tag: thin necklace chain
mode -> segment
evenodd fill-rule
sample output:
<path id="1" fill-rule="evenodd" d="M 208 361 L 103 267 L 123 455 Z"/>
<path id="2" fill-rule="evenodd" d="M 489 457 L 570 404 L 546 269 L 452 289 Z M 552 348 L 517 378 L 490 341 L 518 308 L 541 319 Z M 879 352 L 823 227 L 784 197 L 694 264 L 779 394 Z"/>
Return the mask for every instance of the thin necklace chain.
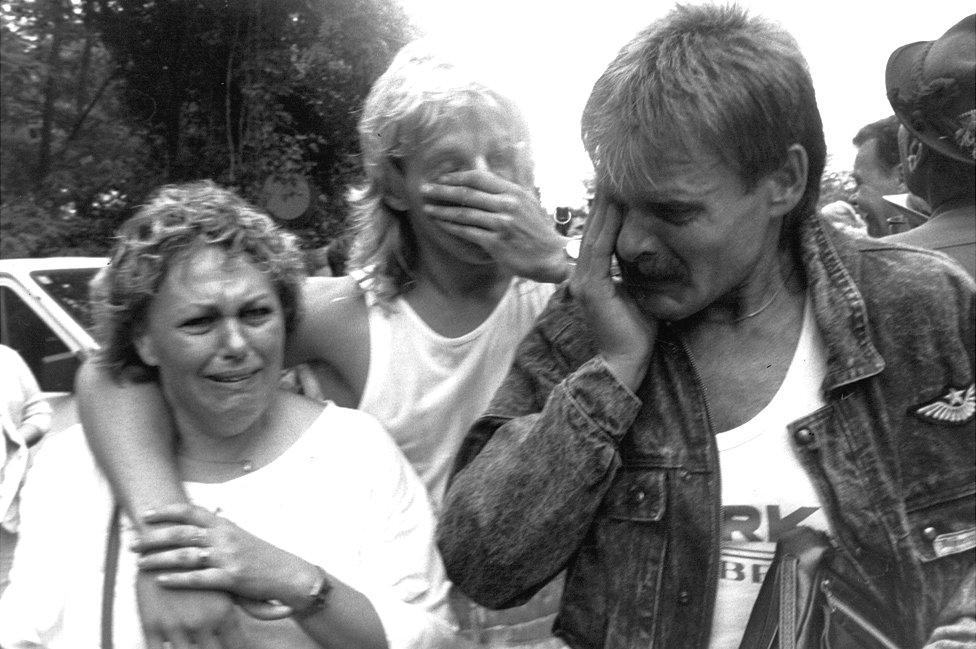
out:
<path id="1" fill-rule="evenodd" d="M 244 459 L 228 461 L 203 459 L 190 456 L 183 453 L 177 452 L 176 454 L 180 457 L 189 460 L 200 463 L 229 466 L 238 466 L 245 472 L 250 472 L 253 468 L 253 461 L 250 459 Z"/>
<path id="2" fill-rule="evenodd" d="M 770 297 L 765 304 L 764 304 L 756 310 L 743 316 L 737 318 L 730 321 L 731 324 L 737 323 L 757 316 L 769 308 L 778 296 L 782 288 L 782 284 Z"/>

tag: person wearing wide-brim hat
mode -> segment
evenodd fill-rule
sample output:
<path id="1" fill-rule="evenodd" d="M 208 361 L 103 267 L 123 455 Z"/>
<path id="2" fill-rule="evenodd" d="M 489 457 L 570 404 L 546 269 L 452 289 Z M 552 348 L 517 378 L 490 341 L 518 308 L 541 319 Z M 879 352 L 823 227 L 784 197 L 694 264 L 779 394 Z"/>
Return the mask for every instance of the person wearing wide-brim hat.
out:
<path id="1" fill-rule="evenodd" d="M 900 122 L 899 144 L 906 184 L 911 192 L 924 198 L 932 208 L 932 218 L 922 226 L 885 239 L 940 251 L 954 258 L 964 266 L 971 275 L 976 275 L 976 13 L 965 18 L 936 40 L 903 45 L 892 53 L 887 63 L 885 79 L 888 98 Z"/>

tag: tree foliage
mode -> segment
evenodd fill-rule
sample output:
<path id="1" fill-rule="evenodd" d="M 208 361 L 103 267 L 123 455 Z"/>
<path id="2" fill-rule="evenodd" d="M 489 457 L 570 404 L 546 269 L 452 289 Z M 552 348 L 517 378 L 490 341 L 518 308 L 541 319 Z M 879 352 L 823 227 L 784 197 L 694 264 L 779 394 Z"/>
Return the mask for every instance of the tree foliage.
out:
<path id="1" fill-rule="evenodd" d="M 821 179 L 820 188 L 820 194 L 818 204 L 818 209 L 823 206 L 830 203 L 841 200 L 850 202 L 856 188 L 853 177 L 849 171 L 825 171 Z"/>
<path id="2" fill-rule="evenodd" d="M 255 202 L 263 202 L 262 189 L 268 178 L 304 177 L 315 190 L 313 203 L 302 219 L 288 222 L 312 247 L 335 235 L 343 225 L 344 188 L 357 174 L 355 125 L 358 110 L 370 85 L 410 35 L 404 13 L 389 0 L 19 0 L 1 5 L 3 34 L 3 134 L 2 227 L 5 241 L 1 255 L 104 251 L 108 244 L 107 235 L 159 184 L 207 177 L 235 187 Z"/>

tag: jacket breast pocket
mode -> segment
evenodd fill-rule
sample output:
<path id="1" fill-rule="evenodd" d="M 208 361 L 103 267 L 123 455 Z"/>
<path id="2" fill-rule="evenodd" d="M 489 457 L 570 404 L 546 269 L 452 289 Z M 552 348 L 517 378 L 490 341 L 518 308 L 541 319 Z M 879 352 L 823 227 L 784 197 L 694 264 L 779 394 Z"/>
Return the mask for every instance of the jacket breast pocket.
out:
<path id="1" fill-rule="evenodd" d="M 606 500 L 606 515 L 610 520 L 640 522 L 657 522 L 663 519 L 667 505 L 666 472 L 662 469 L 628 468 L 626 463 L 618 473 Z"/>
<path id="2" fill-rule="evenodd" d="M 956 492 L 951 492 L 942 498 L 912 502 L 907 505 L 911 536 L 920 559 L 924 562 L 929 562 L 940 558 L 970 551 L 976 547 L 976 493 L 971 485 Z"/>

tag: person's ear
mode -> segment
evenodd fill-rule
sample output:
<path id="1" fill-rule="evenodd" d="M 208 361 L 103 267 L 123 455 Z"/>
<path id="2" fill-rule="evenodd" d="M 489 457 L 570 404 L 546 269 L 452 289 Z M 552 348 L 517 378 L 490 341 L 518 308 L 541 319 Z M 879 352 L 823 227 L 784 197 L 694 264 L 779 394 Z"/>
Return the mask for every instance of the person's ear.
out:
<path id="1" fill-rule="evenodd" d="M 137 353 L 144 364 L 151 367 L 157 367 L 160 363 L 152 340 L 147 331 L 143 330 L 134 338 L 134 345 Z"/>
<path id="2" fill-rule="evenodd" d="M 904 160 L 905 168 L 903 168 L 903 175 L 912 174 L 916 172 L 926 157 L 927 148 L 921 140 L 910 135 L 907 147 L 907 151 Z"/>
<path id="3" fill-rule="evenodd" d="M 383 201 L 390 208 L 399 212 L 407 211 L 409 207 L 405 166 L 402 158 L 391 158 L 386 161 Z"/>
<path id="4" fill-rule="evenodd" d="M 808 171 L 808 157 L 804 147 L 798 144 L 794 144 L 788 149 L 786 159 L 782 165 L 767 176 L 765 180 L 769 188 L 768 198 L 772 216 L 783 216 L 790 212 L 801 200 L 806 190 Z"/>

